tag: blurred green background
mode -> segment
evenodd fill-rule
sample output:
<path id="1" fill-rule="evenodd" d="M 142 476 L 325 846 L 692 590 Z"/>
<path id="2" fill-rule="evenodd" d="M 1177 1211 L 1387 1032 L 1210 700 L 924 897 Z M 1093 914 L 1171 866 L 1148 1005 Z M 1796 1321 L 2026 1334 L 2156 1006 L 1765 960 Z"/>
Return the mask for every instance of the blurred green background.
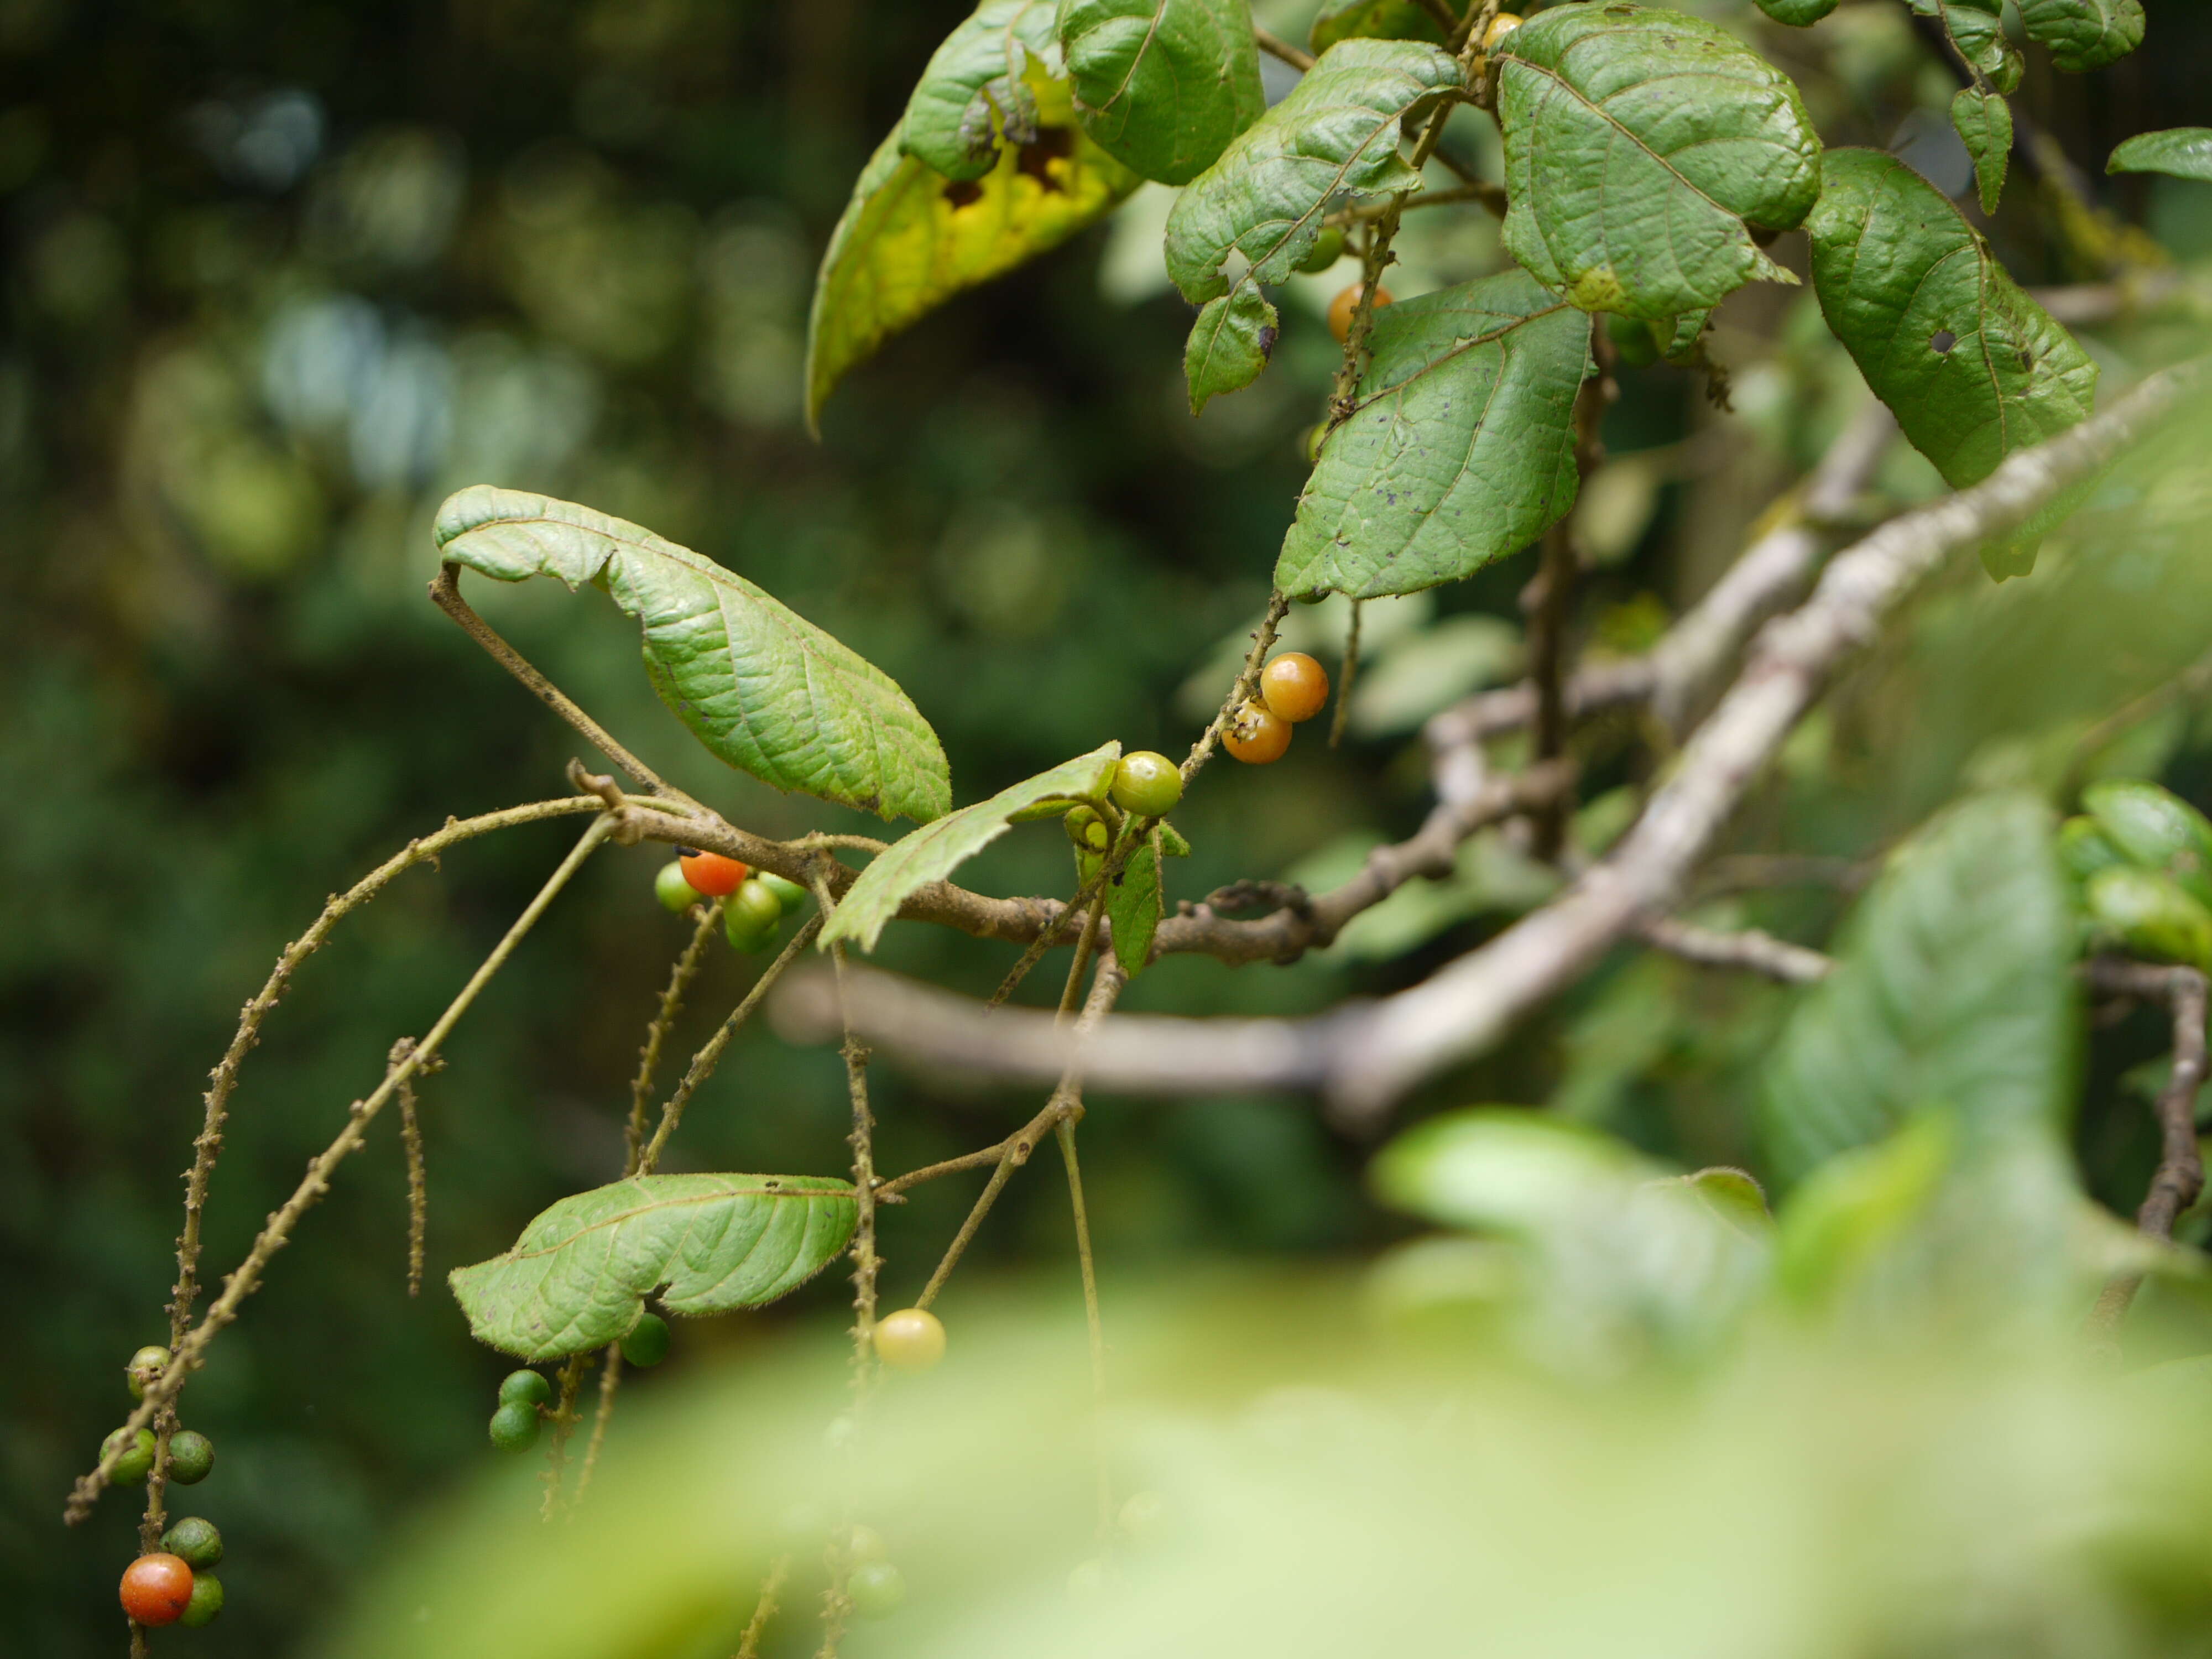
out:
<path id="1" fill-rule="evenodd" d="M 743 571 L 898 678 L 944 737 L 963 801 L 1109 738 L 1174 750 L 1194 735 L 1225 677 L 1207 666 L 1256 614 L 1336 354 L 1318 319 L 1340 276 L 1299 280 L 1274 369 L 1194 422 L 1181 401 L 1184 308 L 1158 271 L 1157 191 L 1060 252 L 930 318 L 837 392 L 815 444 L 798 418 L 804 319 L 814 263 L 856 172 L 961 6 L 833 0 L 453 0 L 445 4 L 0 0 L 0 199 L 7 313 L 0 376 L 0 1251 L 9 1355 L 0 1434 L 0 1621 L 9 1650 L 70 1659 L 121 1644 L 113 1586 L 136 1522 L 127 1500 L 64 1533 L 60 1499 L 125 1406 L 124 1358 L 161 1334 L 179 1194 L 204 1077 L 271 960 L 331 892 L 441 819 L 558 793 L 575 741 L 428 605 L 430 513 L 448 490 L 479 480 L 554 493 L 634 519 Z M 472 1344 L 439 1278 L 496 1250 L 552 1198 L 615 1175 L 636 1042 L 684 928 L 652 902 L 650 848 L 605 854 L 489 993 L 426 1093 L 432 1284 L 408 1302 L 397 1126 L 381 1126 L 191 1389 L 185 1416 L 220 1445 L 218 1474 L 192 1500 L 225 1528 L 231 1607 L 204 1650 L 282 1654 L 417 1506 L 479 1470 L 497 1358 Z M 2035 580 L 1995 588 L 1969 562 L 1809 728 L 1742 818 L 1739 848 L 1863 858 L 1972 781 L 2062 788 L 2083 729 L 2201 651 L 2212 580 L 2198 566 L 2212 484 L 2193 439 L 2124 471 L 2049 547 Z M 1732 416 L 1674 369 L 1629 371 L 1607 436 L 1624 461 L 1587 504 L 1586 649 L 1635 650 L 1701 588 L 1863 395 L 1803 289 L 1760 289 L 1730 303 L 1716 347 L 1735 379 Z M 308 963 L 247 1069 L 208 1219 L 208 1276 L 227 1270 L 404 1033 L 420 1033 L 557 858 L 571 831 L 549 825 L 471 845 L 400 881 Z M 1517 562 L 1443 594 L 1370 611 L 1369 679 L 1343 750 L 1308 738 L 1272 769 L 1212 769 L 1178 820 L 1197 846 L 1174 896 L 1250 874 L 1323 879 L 1425 810 L 1419 720 L 1518 667 Z M 1364 1195 L 1365 1149 L 1328 1134 L 1304 1101 L 1099 1102 L 1083 1129 L 1093 1220 L 1110 1281 L 1205 1255 L 1362 1252 L 1404 1231 Z M 1746 1084 L 1788 1001 L 1784 992 L 1626 953 L 1498 1054 L 1427 1090 L 1413 1111 L 1483 1099 L 1551 1103 L 1680 1163 L 1759 1162 Z M 1129 1002 L 1192 1012 L 1304 1010 L 1412 981 L 1541 896 L 1542 877 L 1491 838 L 1454 882 L 1408 893 L 1334 951 L 1287 969 L 1164 963 Z M 767 834 L 868 825 L 721 770 L 651 698 L 627 621 L 544 584 L 476 595 L 490 619 L 654 764 Z M 1798 76 L 1830 142 L 1896 144 L 1946 185 L 1948 82 L 1893 4 L 1853 4 L 1808 36 L 1711 0 Z M 829 1171 L 842 1167 L 844 1096 L 836 1058 L 749 1032 L 691 1113 L 667 1168 Z M 2133 131 L 2211 118 L 2212 15 L 2185 0 L 2148 0 L 2150 49 L 2085 81 L 2033 62 L 2021 101 L 2089 171 Z M 2162 1044 L 2143 1014 L 2092 1044 L 2081 1139 L 2093 1188 L 2130 1209 L 2152 1155 L 2138 1069 Z M 991 1140 L 1034 1103 L 878 1070 L 879 1163 L 901 1169 Z M 1006 1263 L 1073 1263 L 1063 1186 L 1045 1169 L 1016 1182 L 944 1306 L 950 1318 Z M 2184 698 L 2087 764 L 2152 775 L 2206 802 L 2212 732 Z M 2212 254 L 2212 185 L 2097 178 L 2100 201 L 2190 261 Z M 1401 295 L 1497 267 L 1495 228 L 1476 213 L 1409 216 Z M 2018 179 L 1989 234 L 2031 285 L 2100 276 Z M 916 1288 L 970 1194 L 947 1182 L 889 1218 L 889 1294 Z M 767 1314 L 682 1330 L 676 1370 L 835 1313 L 842 1287 L 825 1281 Z M 2202 342 L 2189 305 L 2095 335 L 2109 389 Z M 886 964 L 981 993 L 1008 964 L 1001 948 L 894 929 Z M 1626 725 L 1588 734 L 1593 846 L 1656 763 Z M 972 873 L 994 891 L 1064 890 L 1066 854 L 1050 825 L 1002 842 Z M 1728 914 L 1819 941 L 1844 901 L 1818 890 L 1737 902 Z M 695 1042 L 738 995 L 751 967 L 718 951 L 684 1030 Z M 1893 503 L 1933 489 L 1925 465 L 1899 454 L 1882 478 Z M 1311 4 L 1262 4 L 1277 32 L 1303 39 Z M 1326 655 L 1341 617 L 1297 617 Z"/>

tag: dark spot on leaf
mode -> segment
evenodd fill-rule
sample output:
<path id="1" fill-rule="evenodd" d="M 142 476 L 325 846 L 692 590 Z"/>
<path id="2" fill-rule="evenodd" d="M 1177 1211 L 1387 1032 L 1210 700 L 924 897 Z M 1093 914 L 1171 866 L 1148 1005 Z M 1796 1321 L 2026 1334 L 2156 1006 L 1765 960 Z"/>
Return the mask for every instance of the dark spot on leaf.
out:
<path id="1" fill-rule="evenodd" d="M 1953 349 L 1958 340 L 1954 333 L 1948 330 L 1939 330 L 1930 337 L 1929 343 L 1932 349 L 1939 354 L 1947 354 Z"/>
<path id="2" fill-rule="evenodd" d="M 2019 361 L 2023 372 L 2032 372 L 2033 366 L 2033 359 L 2030 350 L 2023 347 L 2019 353 Z"/>
<path id="3" fill-rule="evenodd" d="M 1018 167 L 1020 172 L 1036 179 L 1047 191 L 1064 191 L 1063 184 L 1050 173 L 1049 162 L 1073 155 L 1074 146 L 1073 130 L 1064 127 L 1041 127 L 1033 142 L 1020 144 L 1018 153 Z"/>
<path id="4" fill-rule="evenodd" d="M 983 193 L 981 185 L 974 181 L 953 180 L 946 183 L 943 189 L 943 197 L 956 209 L 965 207 L 980 199 Z"/>
<path id="5" fill-rule="evenodd" d="M 1271 358 L 1273 350 L 1279 337 L 1279 330 L 1273 325 L 1261 327 L 1257 337 L 1257 347 L 1263 360 Z"/>

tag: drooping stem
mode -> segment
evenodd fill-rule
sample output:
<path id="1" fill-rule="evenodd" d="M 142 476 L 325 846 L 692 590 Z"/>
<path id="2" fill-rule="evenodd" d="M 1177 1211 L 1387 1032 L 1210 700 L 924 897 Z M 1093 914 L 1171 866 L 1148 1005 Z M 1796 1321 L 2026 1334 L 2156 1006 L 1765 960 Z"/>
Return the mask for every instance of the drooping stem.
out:
<path id="1" fill-rule="evenodd" d="M 1332 750 L 1340 746 L 1346 725 L 1350 701 L 1358 667 L 1364 601 L 1353 599 L 1351 605 L 1351 616 L 1336 694 L 1336 702 L 1328 737 L 1328 745 Z"/>
<path id="2" fill-rule="evenodd" d="M 623 1360 L 619 1344 L 610 1344 L 605 1352 L 592 1429 L 580 1467 L 573 1503 L 580 1504 L 589 1489 L 611 1419 L 616 1395 L 621 1380 Z"/>
<path id="3" fill-rule="evenodd" d="M 789 1571 L 792 1559 L 787 1554 L 777 1557 L 761 1588 L 755 1609 L 743 1633 L 733 1659 L 758 1659 L 760 1644 L 768 1624 L 779 1609 L 779 1595 Z"/>
<path id="4" fill-rule="evenodd" d="M 408 1292 L 410 1297 L 419 1296 L 425 1263 L 427 1226 L 427 1168 L 412 1074 L 400 1081 L 397 1092 L 401 1116 L 401 1128 L 408 1185 Z M 390 1062 L 396 1066 L 412 1046 L 410 1039 L 403 1038 L 395 1042 L 390 1054 Z"/>
<path id="5" fill-rule="evenodd" d="M 125 1442 L 169 1406 L 216 1335 L 235 1318 L 242 1302 L 256 1290 L 270 1260 L 289 1241 L 301 1216 L 326 1194 L 337 1165 L 361 1145 L 368 1127 L 400 1085 L 437 1054 L 447 1037 L 582 864 L 615 826 L 612 814 L 601 812 L 422 1039 L 367 1098 L 349 1107 L 346 1126 L 313 1160 L 291 1196 L 271 1217 L 200 1322 L 173 1346 L 173 1359 L 147 1387 L 144 1399 L 125 1424 L 126 1435 L 106 1453 L 96 1468 L 78 1480 L 64 1510 L 66 1520 L 82 1521 L 110 1480 Z"/>
<path id="6" fill-rule="evenodd" d="M 682 1009 L 682 999 L 701 968 L 721 918 L 724 901 L 718 898 L 705 906 L 686 949 L 678 956 L 641 1050 L 639 1069 L 633 1080 L 631 1105 L 625 1128 L 625 1176 L 639 1173 L 655 1075 L 665 1042 Z"/>
<path id="7" fill-rule="evenodd" d="M 566 1468 L 568 1443 L 577 1417 L 575 1407 L 580 1390 L 583 1373 L 590 1360 L 589 1352 L 569 1355 L 559 1374 L 555 1405 L 550 1414 L 552 1437 L 548 1447 L 546 1467 L 542 1474 L 541 1519 L 550 1522 L 561 1510 L 561 1491 Z"/>
<path id="8" fill-rule="evenodd" d="M 1208 760 L 1220 736 L 1235 718 L 1243 703 L 1255 694 L 1259 675 L 1291 600 L 1279 591 L 1273 592 L 1244 664 L 1216 716 L 1195 743 L 1179 769 L 1185 785 Z"/>
<path id="9" fill-rule="evenodd" d="M 1074 1132 L 1083 1111 L 1079 1103 L 1072 1103 L 1055 1124 L 1055 1132 L 1067 1177 L 1085 1303 L 1091 1364 L 1094 1399 L 1094 1436 L 1097 1439 L 1097 1536 L 1102 1547 L 1110 1540 L 1113 1521 L 1111 1472 L 1103 1437 L 1103 1418 L 1106 1389 L 1104 1343 L 1094 1259 Z"/>
<path id="10" fill-rule="evenodd" d="M 726 1048 L 779 977 L 815 938 L 823 923 L 818 914 L 804 923 L 778 956 L 763 973 L 719 1029 L 694 1057 L 683 1079 L 665 1105 L 651 1139 L 637 1158 L 635 1174 L 653 1173 L 665 1146 L 678 1126 L 687 1104 L 714 1072 Z"/>

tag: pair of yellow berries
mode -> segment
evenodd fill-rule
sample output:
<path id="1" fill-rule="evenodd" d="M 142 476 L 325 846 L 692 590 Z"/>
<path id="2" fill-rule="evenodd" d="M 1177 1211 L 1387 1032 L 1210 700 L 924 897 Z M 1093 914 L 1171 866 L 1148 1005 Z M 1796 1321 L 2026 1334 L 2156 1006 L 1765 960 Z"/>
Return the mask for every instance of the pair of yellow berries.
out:
<path id="1" fill-rule="evenodd" d="M 1281 653 L 1269 660 L 1260 675 L 1257 696 L 1245 701 L 1223 732 L 1224 747 L 1231 757 L 1248 764 L 1266 764 L 1280 758 L 1290 744 L 1292 726 L 1313 718 L 1326 706 L 1331 685 L 1323 665 L 1307 653 Z"/>

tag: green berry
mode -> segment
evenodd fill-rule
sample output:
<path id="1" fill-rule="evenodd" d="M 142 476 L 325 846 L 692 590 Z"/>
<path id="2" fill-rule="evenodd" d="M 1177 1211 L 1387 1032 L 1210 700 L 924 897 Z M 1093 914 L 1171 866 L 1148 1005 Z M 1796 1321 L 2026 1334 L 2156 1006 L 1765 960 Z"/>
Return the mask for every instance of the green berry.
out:
<path id="1" fill-rule="evenodd" d="M 126 1383 L 134 1400 L 143 1401 L 147 1388 L 169 1364 L 172 1357 L 169 1348 L 156 1345 L 148 1345 L 135 1352 L 126 1366 Z"/>
<path id="2" fill-rule="evenodd" d="M 1069 810 L 1063 818 L 1064 828 L 1072 843 L 1079 849 L 1097 853 L 1103 853 L 1110 846 L 1111 834 L 1109 828 L 1098 812 L 1091 807 L 1079 805 Z"/>
<path id="3" fill-rule="evenodd" d="M 621 1339 L 621 1350 L 625 1361 L 634 1366 L 647 1368 L 657 1365 L 665 1358 L 670 1344 L 670 1331 L 666 1322 L 648 1312 L 641 1315 L 630 1331 Z"/>
<path id="4" fill-rule="evenodd" d="M 864 1524 L 856 1524 L 849 1528 L 847 1537 L 847 1553 L 855 1564 L 863 1564 L 884 1560 L 887 1553 L 884 1540 L 875 1529 Z"/>
<path id="5" fill-rule="evenodd" d="M 747 952 L 761 951 L 772 943 L 783 914 L 782 906 L 773 892 L 757 879 L 749 879 L 739 885 L 725 901 L 724 921 L 726 937 L 733 948 Z"/>
<path id="6" fill-rule="evenodd" d="M 775 896 L 783 913 L 791 914 L 810 900 L 811 895 L 801 884 L 770 872 L 760 872 L 754 878 L 766 890 Z"/>
<path id="7" fill-rule="evenodd" d="M 502 1451 L 518 1453 L 528 1451 L 537 1443 L 542 1421 L 537 1407 L 520 1401 L 501 1405 L 491 1417 L 489 1433 L 493 1446 Z"/>
<path id="8" fill-rule="evenodd" d="M 1156 818 L 1164 816 L 1177 804 L 1182 793 L 1182 780 L 1178 768 L 1164 756 L 1154 751 L 1139 751 L 1122 757 L 1116 767 L 1111 787 L 1113 800 L 1125 811 L 1141 817 Z"/>
<path id="9" fill-rule="evenodd" d="M 185 1430 L 174 1433 L 170 1439 L 167 1478 L 176 1484 L 187 1486 L 198 1484 L 211 1472 L 216 1456 L 210 1439 L 196 1431 Z"/>
<path id="10" fill-rule="evenodd" d="M 660 904 L 672 914 L 683 914 L 702 897 L 684 874 L 680 862 L 672 861 L 662 866 L 656 875 L 654 882 L 655 895 Z"/>
<path id="11" fill-rule="evenodd" d="M 161 1537 L 161 1549 L 183 1559 L 198 1572 L 203 1569 L 212 1568 L 222 1560 L 224 1551 L 220 1532 L 212 1522 L 200 1516 L 189 1516 L 179 1519 Z"/>
<path id="12" fill-rule="evenodd" d="M 177 1622 L 186 1628 L 199 1628 L 211 1623 L 224 1607 L 224 1590 L 220 1580 L 211 1574 L 195 1572 L 190 1601 Z"/>
<path id="13" fill-rule="evenodd" d="M 144 1480 L 151 1468 L 155 1455 L 155 1436 L 150 1429 L 138 1429 L 134 1435 L 124 1429 L 118 1429 L 104 1440 L 100 1452 L 103 1460 L 119 1447 L 123 1449 L 112 1470 L 112 1478 L 117 1484 L 135 1484 Z"/>
<path id="14" fill-rule="evenodd" d="M 906 1596 L 905 1580 L 897 1567 L 886 1561 L 872 1561 L 856 1565 L 848 1579 L 847 1590 L 857 1612 L 865 1619 L 878 1620 L 888 1617 L 902 1605 Z"/>
<path id="15" fill-rule="evenodd" d="M 1300 455 L 1309 466 L 1316 465 L 1331 428 L 1329 422 L 1322 422 L 1304 430 L 1300 434 L 1298 447 Z"/>
<path id="16" fill-rule="evenodd" d="M 521 1403 L 535 1407 L 548 1403 L 551 1397 L 551 1386 L 547 1378 L 534 1370 L 524 1369 L 511 1372 L 502 1380 L 498 1391 L 498 1401 L 501 1405 Z"/>
<path id="17" fill-rule="evenodd" d="M 1342 258 L 1346 246 L 1346 238 L 1342 228 L 1325 225 L 1320 232 L 1310 252 L 1295 268 L 1303 274 L 1317 274 L 1327 270 Z"/>

